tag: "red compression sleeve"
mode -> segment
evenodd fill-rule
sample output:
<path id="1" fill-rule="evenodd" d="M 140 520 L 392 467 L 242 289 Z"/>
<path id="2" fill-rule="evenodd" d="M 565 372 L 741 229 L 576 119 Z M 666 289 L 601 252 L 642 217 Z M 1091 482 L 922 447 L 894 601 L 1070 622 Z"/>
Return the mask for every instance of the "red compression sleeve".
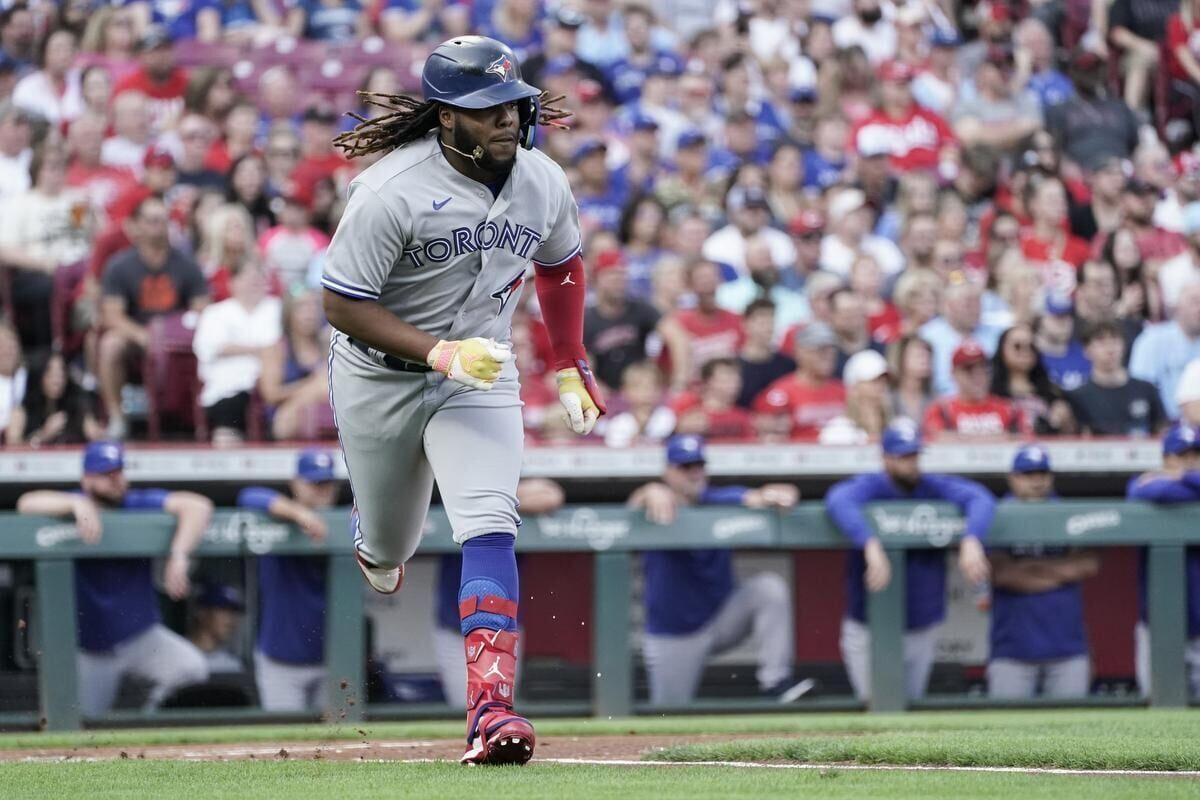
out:
<path id="1" fill-rule="evenodd" d="M 535 263 L 535 286 L 543 317 L 554 353 L 556 370 L 576 367 L 576 360 L 586 360 L 586 352 L 582 343 L 585 294 L 584 264 L 580 255 L 576 255 L 562 264 L 550 267 Z"/>

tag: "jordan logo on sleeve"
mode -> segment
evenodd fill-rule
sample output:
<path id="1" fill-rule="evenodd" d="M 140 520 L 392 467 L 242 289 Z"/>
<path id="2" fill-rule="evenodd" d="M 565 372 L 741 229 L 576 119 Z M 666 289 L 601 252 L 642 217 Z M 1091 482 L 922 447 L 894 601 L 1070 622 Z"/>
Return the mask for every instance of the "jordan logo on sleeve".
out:
<path id="1" fill-rule="evenodd" d="M 570 273 L 567 273 L 564 278 L 560 285 L 562 286 L 571 285 L 577 285 L 572 281 Z"/>

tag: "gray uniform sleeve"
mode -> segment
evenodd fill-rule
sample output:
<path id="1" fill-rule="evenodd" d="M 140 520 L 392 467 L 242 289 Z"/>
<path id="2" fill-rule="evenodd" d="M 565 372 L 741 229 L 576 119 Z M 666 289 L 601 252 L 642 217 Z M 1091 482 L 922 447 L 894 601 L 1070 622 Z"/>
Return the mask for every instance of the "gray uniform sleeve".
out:
<path id="1" fill-rule="evenodd" d="M 401 260 L 405 247 L 411 236 L 410 226 L 371 188 L 355 181 L 351 186 L 346 208 L 326 254 L 321 282 L 324 288 L 355 299 L 377 300 L 394 266 Z"/>
<path id="2" fill-rule="evenodd" d="M 578 207 L 565 176 L 562 172 L 558 171 L 556 175 L 560 198 L 558 213 L 551 229 L 541 243 L 534 255 L 533 260 L 538 265 L 554 267 L 562 264 L 578 253 L 581 248 L 581 236 L 579 220 Z"/>

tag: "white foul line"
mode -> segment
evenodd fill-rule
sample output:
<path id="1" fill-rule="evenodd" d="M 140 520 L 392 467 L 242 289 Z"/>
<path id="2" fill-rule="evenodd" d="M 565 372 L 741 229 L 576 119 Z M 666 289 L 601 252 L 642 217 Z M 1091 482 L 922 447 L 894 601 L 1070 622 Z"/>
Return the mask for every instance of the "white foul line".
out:
<path id="1" fill-rule="evenodd" d="M 741 762 L 735 761 L 657 761 L 602 759 L 556 758 L 537 758 L 534 763 L 551 763 L 567 765 L 654 766 L 692 766 L 814 770 L 853 770 L 872 771 L 959 772 L 1039 774 L 1078 776 L 1120 776 L 1143 777 L 1152 776 L 1200 778 L 1200 771 L 1168 771 L 1100 769 L 1094 770 L 1055 768 L 1031 768 L 1011 766 L 862 765 L 848 763 L 830 764 Z"/>

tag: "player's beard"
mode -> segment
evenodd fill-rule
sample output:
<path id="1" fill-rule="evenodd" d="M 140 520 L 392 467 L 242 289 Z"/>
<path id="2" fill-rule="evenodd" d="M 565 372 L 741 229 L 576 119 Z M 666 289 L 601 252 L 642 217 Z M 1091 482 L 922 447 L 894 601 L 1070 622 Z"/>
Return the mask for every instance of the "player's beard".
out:
<path id="1" fill-rule="evenodd" d="M 464 153 L 473 154 L 477 146 L 482 154 L 473 160 L 477 167 L 484 171 L 498 176 L 506 174 L 510 171 L 515 161 L 515 153 L 511 159 L 499 160 L 493 157 L 485 144 L 476 140 L 461 127 L 456 127 L 451 130 L 451 143 L 454 148 Z"/>

